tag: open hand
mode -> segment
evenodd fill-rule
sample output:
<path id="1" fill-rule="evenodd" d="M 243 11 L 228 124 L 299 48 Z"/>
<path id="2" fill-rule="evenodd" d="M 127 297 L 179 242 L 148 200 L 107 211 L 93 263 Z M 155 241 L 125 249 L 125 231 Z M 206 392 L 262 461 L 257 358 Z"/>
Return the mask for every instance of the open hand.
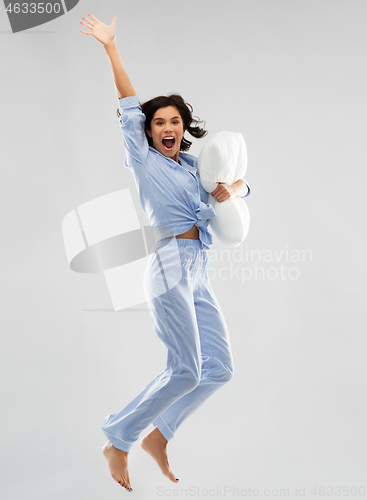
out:
<path id="1" fill-rule="evenodd" d="M 113 17 L 109 26 L 100 21 L 92 14 L 88 14 L 92 20 L 92 21 L 87 18 L 83 17 L 82 19 L 86 21 L 86 23 L 81 21 L 80 23 L 88 28 L 92 32 L 87 32 L 80 30 L 80 32 L 87 35 L 91 35 L 95 38 L 105 46 L 109 45 L 115 38 L 116 36 L 115 21 L 116 23 L 117 16 Z"/>
<path id="2" fill-rule="evenodd" d="M 215 190 L 211 193 L 213 197 L 215 197 L 219 203 L 227 200 L 228 199 L 235 197 L 235 190 L 232 186 L 222 182 L 219 182 Z"/>

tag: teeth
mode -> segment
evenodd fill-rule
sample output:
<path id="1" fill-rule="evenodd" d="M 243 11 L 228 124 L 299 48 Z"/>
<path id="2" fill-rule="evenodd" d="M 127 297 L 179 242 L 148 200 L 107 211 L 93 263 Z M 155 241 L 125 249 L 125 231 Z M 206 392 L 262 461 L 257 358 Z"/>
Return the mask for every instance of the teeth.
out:
<path id="1" fill-rule="evenodd" d="M 174 139 L 174 137 L 170 136 L 169 137 L 165 137 L 162 139 Z"/>

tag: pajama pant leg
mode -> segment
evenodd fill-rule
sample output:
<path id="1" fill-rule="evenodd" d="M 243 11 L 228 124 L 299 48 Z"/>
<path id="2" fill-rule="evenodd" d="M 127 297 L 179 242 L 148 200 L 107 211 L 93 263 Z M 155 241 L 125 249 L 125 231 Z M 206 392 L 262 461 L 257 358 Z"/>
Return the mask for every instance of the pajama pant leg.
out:
<path id="1" fill-rule="evenodd" d="M 197 387 L 176 401 L 153 422 L 167 440 L 172 439 L 179 425 L 191 414 L 214 392 L 230 380 L 233 373 L 233 360 L 227 326 L 221 309 L 215 295 L 208 277 L 208 257 L 204 248 L 200 253 L 205 263 L 194 290 L 194 303 L 200 339 L 201 351 L 201 378 Z"/>
<path id="2" fill-rule="evenodd" d="M 154 330 L 165 346 L 167 354 L 167 368 L 157 377 L 132 401 L 120 413 L 106 416 L 102 429 L 111 443 L 118 449 L 129 451 L 143 429 L 153 422 L 167 439 L 171 439 L 179 424 L 190 414 L 204 402 L 206 398 L 230 378 L 232 371 L 232 358 L 226 325 L 207 276 L 208 264 L 207 254 L 200 240 L 172 239 L 169 245 L 159 246 L 157 251 L 153 254 L 146 282 L 146 293 L 149 297 L 148 303 Z"/>
<path id="3" fill-rule="evenodd" d="M 175 401 L 195 388 L 199 382 L 201 373 L 201 364 L 200 341 L 193 296 L 193 289 L 199 264 L 195 260 L 195 255 L 187 255 L 180 244 L 176 245 L 176 239 L 172 239 L 171 244 L 160 247 L 153 255 L 146 276 L 146 296 L 151 295 L 148 303 L 155 332 L 165 345 L 167 356 L 166 370 L 157 377 L 132 401 L 120 412 L 106 417 L 102 429 L 111 443 L 117 448 L 125 451 L 129 451 L 133 443 L 137 441 L 140 433 L 147 426 Z M 184 240 L 177 238 L 177 243 Z"/>

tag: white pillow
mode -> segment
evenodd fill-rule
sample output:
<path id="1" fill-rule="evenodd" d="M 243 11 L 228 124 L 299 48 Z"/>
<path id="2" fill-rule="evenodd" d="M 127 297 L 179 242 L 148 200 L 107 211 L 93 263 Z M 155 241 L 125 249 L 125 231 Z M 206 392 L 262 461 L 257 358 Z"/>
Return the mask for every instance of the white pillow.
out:
<path id="1" fill-rule="evenodd" d="M 246 203 L 243 198 L 235 197 L 220 203 L 210 194 L 217 186 L 217 182 L 224 182 L 229 185 L 242 178 L 245 174 L 247 166 L 247 151 L 244 138 L 241 133 L 236 133 L 227 131 L 223 131 L 216 134 L 205 144 L 200 153 L 198 160 L 198 171 L 203 188 L 209 193 L 208 203 L 212 205 L 217 215 L 210 220 L 210 226 L 214 233 L 221 242 L 231 247 L 235 247 L 241 244 L 245 239 L 248 233 L 250 221 L 250 215 Z"/>
<path id="2" fill-rule="evenodd" d="M 198 167 L 201 182 L 204 189 L 210 193 L 217 187 L 217 182 L 224 182 L 227 184 L 232 184 L 244 176 L 247 168 L 247 150 L 244 138 L 242 134 L 227 131 L 223 131 L 216 134 L 205 144 L 200 153 Z"/>

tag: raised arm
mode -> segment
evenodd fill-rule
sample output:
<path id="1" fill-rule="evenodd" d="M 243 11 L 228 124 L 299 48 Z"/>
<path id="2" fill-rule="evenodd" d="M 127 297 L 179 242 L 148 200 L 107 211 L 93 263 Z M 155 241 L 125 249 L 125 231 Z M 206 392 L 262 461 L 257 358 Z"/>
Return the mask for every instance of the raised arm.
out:
<path id="1" fill-rule="evenodd" d="M 91 31 L 87 32 L 80 30 L 81 33 L 92 36 L 102 44 L 110 61 L 114 79 L 117 95 L 119 99 L 122 98 L 137 95 L 131 83 L 127 73 L 123 65 L 119 54 L 117 48 L 115 40 L 116 36 L 116 31 L 115 24 L 117 17 L 112 18 L 110 25 L 107 25 L 100 21 L 92 14 L 88 14 L 92 20 L 83 17 L 84 22 L 79 22 Z"/>

